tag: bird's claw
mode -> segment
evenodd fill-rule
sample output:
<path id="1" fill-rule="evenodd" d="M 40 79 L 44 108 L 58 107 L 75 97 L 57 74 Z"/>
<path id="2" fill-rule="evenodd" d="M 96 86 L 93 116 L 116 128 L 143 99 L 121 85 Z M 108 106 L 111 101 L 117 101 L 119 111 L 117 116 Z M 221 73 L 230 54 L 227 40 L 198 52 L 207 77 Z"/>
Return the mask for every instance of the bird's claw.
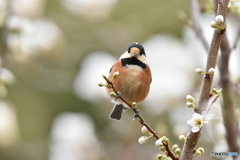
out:
<path id="1" fill-rule="evenodd" d="M 115 99 L 116 102 L 117 100 L 117 99 L 121 97 L 121 93 L 118 91 L 117 91 Z"/>
<path id="2" fill-rule="evenodd" d="M 140 116 L 140 112 L 137 108 L 136 110 L 136 114 L 135 112 L 133 119 L 134 120 Z"/>

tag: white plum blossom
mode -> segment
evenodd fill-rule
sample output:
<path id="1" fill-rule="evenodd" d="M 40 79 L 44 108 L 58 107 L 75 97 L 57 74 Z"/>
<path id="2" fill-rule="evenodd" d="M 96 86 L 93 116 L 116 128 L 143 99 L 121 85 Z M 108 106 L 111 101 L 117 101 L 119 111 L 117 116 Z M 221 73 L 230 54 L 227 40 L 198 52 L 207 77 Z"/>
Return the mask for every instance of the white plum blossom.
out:
<path id="1" fill-rule="evenodd" d="M 12 72 L 9 70 L 5 68 L 1 68 L 0 71 L 0 80 L 6 84 L 11 85 L 15 83 L 16 79 Z"/>
<path id="2" fill-rule="evenodd" d="M 203 111 L 201 115 L 197 113 L 194 113 L 191 120 L 188 120 L 187 123 L 189 125 L 192 127 L 191 130 L 191 131 L 195 133 L 196 132 L 198 132 L 203 125 L 204 123 L 208 123 L 213 117 L 213 114 L 208 114 L 207 116 L 206 111 Z"/>
<path id="3" fill-rule="evenodd" d="M 10 31 L 7 37 L 7 44 L 9 48 L 10 51 L 17 54 L 20 53 L 24 54 L 25 58 L 21 57 L 21 59 L 25 59 L 30 55 L 36 55 L 42 52 L 49 52 L 54 51 L 54 50 L 59 48 L 59 43 L 61 43 L 62 37 L 62 33 L 59 27 L 53 22 L 49 20 L 37 19 L 32 19 L 24 17 L 13 15 L 15 16 L 9 16 L 9 17 L 6 22 L 6 25 L 9 31 Z"/>
<path id="4" fill-rule="evenodd" d="M 1 98 L 6 96 L 8 93 L 8 89 L 7 91 L 6 85 L 12 85 L 16 82 L 16 78 L 15 77 L 11 71 L 5 68 L 0 68 L 0 96 Z"/>
<path id="5" fill-rule="evenodd" d="M 110 15 L 112 10 L 113 10 L 115 5 L 118 1 L 116 0 L 60 0 L 60 2 L 64 9 L 70 13 L 74 15 L 78 15 L 81 16 L 90 20 L 98 21 L 98 20 L 106 18 Z"/>

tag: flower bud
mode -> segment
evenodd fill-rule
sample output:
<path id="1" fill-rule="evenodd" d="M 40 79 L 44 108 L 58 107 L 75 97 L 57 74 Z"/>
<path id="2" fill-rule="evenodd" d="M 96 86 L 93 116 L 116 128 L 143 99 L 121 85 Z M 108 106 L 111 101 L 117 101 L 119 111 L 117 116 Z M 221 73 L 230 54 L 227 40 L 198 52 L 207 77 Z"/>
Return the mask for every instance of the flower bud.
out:
<path id="1" fill-rule="evenodd" d="M 145 127 L 147 126 L 143 126 L 141 130 L 141 132 L 145 134 L 149 133 L 149 130 Z"/>
<path id="2" fill-rule="evenodd" d="M 142 144 L 147 142 L 148 141 L 148 137 L 146 136 L 141 136 L 138 140 L 139 143 Z"/>
<path id="3" fill-rule="evenodd" d="M 115 73 L 114 71 L 113 77 L 114 79 L 118 77 L 119 76 L 119 72 L 117 70 Z"/>
<path id="4" fill-rule="evenodd" d="M 175 153 L 179 155 L 181 153 L 181 149 L 179 148 L 178 147 L 175 151 Z"/>
<path id="5" fill-rule="evenodd" d="M 218 91 L 218 94 L 221 94 L 222 93 L 222 89 L 221 87 Z"/>
<path id="6" fill-rule="evenodd" d="M 204 153 L 204 149 L 202 147 L 198 147 L 200 148 L 196 149 L 202 153 Z"/>
<path id="7" fill-rule="evenodd" d="M 110 92 L 109 96 L 110 94 L 110 97 L 116 97 L 116 93 L 114 92 Z"/>
<path id="8" fill-rule="evenodd" d="M 215 88 L 213 88 L 212 91 L 213 95 L 215 95 L 219 94 L 219 91 Z"/>
<path id="9" fill-rule="evenodd" d="M 172 148 L 174 151 L 178 148 L 180 147 L 176 144 L 175 143 L 172 147 Z"/>
<path id="10" fill-rule="evenodd" d="M 215 69 L 214 68 L 210 68 L 208 72 L 210 75 L 213 75 L 215 71 Z"/>
<path id="11" fill-rule="evenodd" d="M 110 84 L 106 84 L 106 87 L 109 89 L 113 88 L 112 87 L 112 85 Z"/>
<path id="12" fill-rule="evenodd" d="M 165 156 L 160 154 L 157 156 L 158 160 L 162 160 L 164 157 Z"/>
<path id="13" fill-rule="evenodd" d="M 195 105 L 193 103 L 189 102 L 187 102 L 186 105 L 188 108 L 195 108 Z"/>
<path id="14" fill-rule="evenodd" d="M 218 26 L 216 22 L 211 22 L 210 25 L 212 28 L 218 28 Z"/>
<path id="15" fill-rule="evenodd" d="M 183 135 L 180 135 L 179 138 L 180 141 L 185 141 L 186 139 L 187 138 Z"/>
<path id="16" fill-rule="evenodd" d="M 224 17 L 221 15 L 219 15 L 215 17 L 215 19 L 217 23 L 221 23 L 224 22 Z"/>
<path id="17" fill-rule="evenodd" d="M 200 74 L 204 73 L 203 69 L 199 68 L 198 68 L 194 71 L 198 74 Z"/>
<path id="18" fill-rule="evenodd" d="M 202 154 L 198 149 L 195 153 L 198 155 L 201 155 Z"/>
<path id="19" fill-rule="evenodd" d="M 165 136 L 164 136 L 161 138 L 164 143 L 168 144 L 169 142 L 169 138 L 168 138 Z"/>
<path id="20" fill-rule="evenodd" d="M 98 83 L 98 86 L 101 87 L 105 86 L 106 85 L 102 83 Z"/>
<path id="21" fill-rule="evenodd" d="M 156 146 L 159 147 L 163 146 L 162 139 L 160 139 L 162 138 L 158 139 L 155 143 Z"/>
<path id="22" fill-rule="evenodd" d="M 109 79 L 104 75 L 101 76 L 107 81 Z"/>
<path id="23" fill-rule="evenodd" d="M 166 151 L 166 147 L 164 146 L 162 146 L 158 148 L 160 149 L 160 150 L 164 152 Z"/>
<path id="24" fill-rule="evenodd" d="M 132 102 L 132 107 L 133 109 L 137 109 L 137 103 L 136 102 Z"/>
<path id="25" fill-rule="evenodd" d="M 218 97 L 221 96 L 222 90 L 222 88 L 221 88 L 218 90 L 215 88 L 212 89 L 212 94 Z"/>
<path id="26" fill-rule="evenodd" d="M 186 98 L 188 102 L 193 102 L 191 103 L 195 102 L 195 100 L 191 95 L 187 95 Z"/>

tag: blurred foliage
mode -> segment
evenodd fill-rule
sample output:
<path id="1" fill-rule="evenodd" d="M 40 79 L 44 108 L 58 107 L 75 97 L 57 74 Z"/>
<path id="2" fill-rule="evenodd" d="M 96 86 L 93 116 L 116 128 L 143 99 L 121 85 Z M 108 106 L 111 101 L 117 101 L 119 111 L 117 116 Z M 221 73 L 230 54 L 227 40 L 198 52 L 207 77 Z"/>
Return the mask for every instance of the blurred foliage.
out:
<path id="1" fill-rule="evenodd" d="M 54 118 L 61 113 L 66 112 L 85 112 L 92 118 L 95 126 L 97 136 L 101 144 L 102 152 L 99 159 L 109 160 L 115 157 L 121 157 L 118 159 L 148 159 L 156 153 L 158 153 L 158 149 L 154 145 L 154 139 L 140 147 L 136 140 L 141 136 L 140 130 L 141 126 L 137 125 L 135 121 L 129 121 L 131 114 L 124 116 L 128 118 L 119 128 L 106 119 L 111 109 L 98 108 L 92 103 L 76 97 L 73 91 L 73 82 L 75 77 L 79 70 L 79 66 L 84 58 L 89 54 L 95 51 L 105 51 L 118 57 L 130 42 L 142 42 L 153 35 L 158 34 L 172 34 L 180 38 L 182 34 L 183 23 L 176 17 L 179 11 L 189 12 L 189 1 L 171 0 L 153 0 L 149 1 L 145 0 L 118 0 L 108 16 L 96 19 L 87 17 L 83 15 L 73 14 L 65 10 L 59 0 L 44 0 L 43 14 L 39 18 L 54 22 L 60 29 L 62 33 L 62 38 L 55 49 L 45 51 L 39 50 L 37 55 L 29 56 L 7 52 L 5 46 L 1 46 L 1 50 L 3 57 L 3 66 L 12 71 L 16 77 L 17 81 L 15 85 L 8 87 L 8 95 L 5 99 L 13 104 L 16 110 L 20 131 L 20 139 L 16 144 L 6 148 L 0 146 L 0 160 L 43 160 L 48 159 L 50 144 L 50 133 Z M 149 116 L 144 109 L 141 112 L 148 122 L 155 125 L 160 135 L 167 134 L 171 141 L 177 143 L 181 144 L 175 134 L 169 120 L 171 110 L 160 116 Z M 1 44 L 5 44 L 6 38 L 3 31 L 1 34 Z M 176 104 L 173 99 L 172 104 L 168 107 L 173 109 Z M 200 142 L 198 146 L 202 146 L 205 141 L 208 141 L 207 138 Z M 18 58 L 22 56 L 26 56 L 24 60 Z M 123 136 L 119 132 L 123 132 L 128 136 Z M 161 119 L 161 122 L 156 122 L 156 119 Z"/>

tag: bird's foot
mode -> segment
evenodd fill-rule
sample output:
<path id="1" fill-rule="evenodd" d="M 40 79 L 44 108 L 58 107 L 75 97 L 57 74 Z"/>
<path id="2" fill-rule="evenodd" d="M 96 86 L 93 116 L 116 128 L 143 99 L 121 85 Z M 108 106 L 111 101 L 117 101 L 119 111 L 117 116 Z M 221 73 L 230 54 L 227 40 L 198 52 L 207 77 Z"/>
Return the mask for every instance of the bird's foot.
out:
<path id="1" fill-rule="evenodd" d="M 137 108 L 136 110 L 136 114 L 135 112 L 133 119 L 134 120 L 140 116 L 140 112 Z"/>
<path id="2" fill-rule="evenodd" d="M 121 97 L 121 93 L 118 91 L 117 91 L 115 99 L 116 102 L 117 100 L 117 99 Z"/>

